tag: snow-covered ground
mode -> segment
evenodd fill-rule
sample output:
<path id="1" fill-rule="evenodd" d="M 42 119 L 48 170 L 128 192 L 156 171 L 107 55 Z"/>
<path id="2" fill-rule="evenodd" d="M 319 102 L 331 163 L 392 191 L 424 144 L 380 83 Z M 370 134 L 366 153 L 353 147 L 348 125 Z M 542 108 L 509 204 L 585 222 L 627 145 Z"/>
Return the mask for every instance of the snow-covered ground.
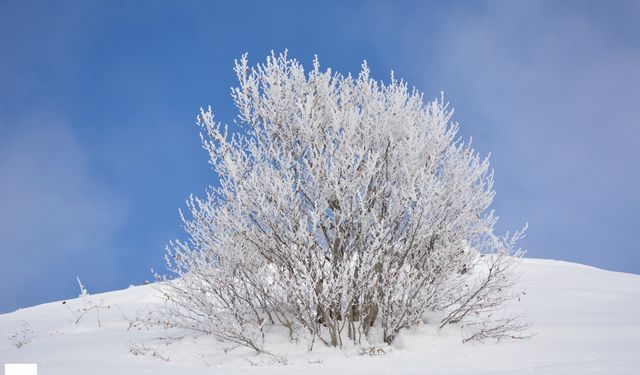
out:
<path id="1" fill-rule="evenodd" d="M 307 353 L 305 348 L 282 344 L 275 349 L 286 360 L 286 364 L 274 364 L 268 357 L 256 355 L 245 349 L 226 350 L 209 337 L 179 337 L 182 333 L 173 331 L 129 329 L 129 320 L 142 315 L 161 298 L 152 286 L 137 286 L 124 290 L 87 296 L 87 300 L 94 304 L 102 304 L 99 327 L 96 309 L 91 310 L 76 323 L 77 315 L 73 312 L 83 306 L 83 300 L 77 299 L 50 303 L 0 315 L 0 363 L 38 363 L 39 374 L 205 374 L 284 373 L 337 374 L 341 373 L 386 374 L 640 374 L 640 276 L 606 271 L 586 266 L 558 261 L 527 259 L 523 261 L 521 285 L 527 292 L 515 308 L 525 311 L 534 324 L 535 337 L 527 340 L 479 344 L 461 344 L 461 333 L 455 326 L 438 331 L 429 326 L 423 326 L 402 334 L 392 348 L 386 348 L 387 354 L 358 355 L 355 349 L 340 351 L 316 346 L 316 350 Z"/>

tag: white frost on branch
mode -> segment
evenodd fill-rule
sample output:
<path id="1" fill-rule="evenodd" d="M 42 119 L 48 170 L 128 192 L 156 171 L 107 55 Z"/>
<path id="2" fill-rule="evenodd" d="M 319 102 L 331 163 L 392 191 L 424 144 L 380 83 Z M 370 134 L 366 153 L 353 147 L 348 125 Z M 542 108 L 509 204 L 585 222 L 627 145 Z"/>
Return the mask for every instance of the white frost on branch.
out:
<path id="1" fill-rule="evenodd" d="M 242 129 L 235 133 L 217 122 L 210 107 L 198 115 L 203 147 L 210 154 L 210 163 L 219 178 L 219 185 L 209 188 L 205 197 L 189 197 L 189 215 L 181 215 L 190 240 L 170 244 L 167 255 L 168 266 L 179 278 L 165 286 L 168 320 L 174 325 L 212 334 L 223 340 L 264 352 L 264 337 L 271 326 L 287 327 L 292 340 L 305 340 L 311 349 L 315 340 L 338 347 L 346 340 L 360 343 L 375 334 L 390 344 L 401 330 L 418 324 L 426 311 L 440 311 L 444 317 L 439 326 L 464 321 L 491 322 L 491 316 L 513 297 L 514 267 L 522 253 L 515 247 L 523 232 L 501 238 L 493 233 L 497 218 L 489 208 L 493 199 L 493 174 L 488 161 L 457 137 L 458 125 L 450 121 L 453 112 L 442 98 L 424 104 L 422 94 L 392 76 L 389 84 L 371 80 L 366 62 L 356 78 L 321 69 L 317 57 L 307 74 L 300 63 L 284 54 L 268 56 L 267 62 L 250 68 L 245 54 L 235 65 L 239 86 L 231 91 Z M 480 339 L 492 336 L 490 331 L 472 337 Z M 507 328 L 522 329 L 519 324 Z"/>

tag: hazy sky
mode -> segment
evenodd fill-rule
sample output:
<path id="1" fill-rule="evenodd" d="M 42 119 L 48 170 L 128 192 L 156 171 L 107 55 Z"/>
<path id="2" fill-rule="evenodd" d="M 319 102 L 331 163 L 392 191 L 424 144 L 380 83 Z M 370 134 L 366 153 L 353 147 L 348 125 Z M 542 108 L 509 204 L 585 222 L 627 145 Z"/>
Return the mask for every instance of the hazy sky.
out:
<path id="1" fill-rule="evenodd" d="M 231 123 L 235 114 L 228 91 L 234 83 L 233 60 L 248 51 L 251 62 L 262 62 L 270 50 L 284 50 L 308 66 L 317 53 L 322 65 L 343 72 L 356 72 L 366 58 L 376 79 L 388 79 L 391 70 L 432 98 L 443 92 L 454 108 L 464 138 L 472 137 L 476 149 L 483 154 L 491 153 L 496 176 L 494 207 L 501 218 L 499 231 L 518 229 L 529 222 L 528 236 L 523 242 L 528 257 L 562 259 L 613 270 L 640 273 L 640 245 L 637 237 L 640 216 L 640 1 L 459 1 L 455 2 L 243 1 L 228 2 L 148 1 L 0 1 L 0 312 L 48 301 L 74 297 L 79 293 L 74 279 L 78 275 L 91 293 L 125 287 L 151 278 L 151 268 L 163 272 L 164 247 L 170 239 L 183 238 L 178 213 L 190 193 L 200 194 L 215 181 L 193 122 L 200 106 L 212 105 L 218 118 Z"/>

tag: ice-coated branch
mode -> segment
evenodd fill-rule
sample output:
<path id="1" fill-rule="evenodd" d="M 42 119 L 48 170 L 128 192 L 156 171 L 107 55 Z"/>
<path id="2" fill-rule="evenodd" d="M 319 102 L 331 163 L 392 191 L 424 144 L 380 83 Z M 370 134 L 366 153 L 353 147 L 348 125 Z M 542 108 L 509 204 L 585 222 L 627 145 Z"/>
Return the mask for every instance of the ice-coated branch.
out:
<path id="1" fill-rule="evenodd" d="M 494 234 L 495 216 L 488 209 L 494 197 L 493 174 L 488 161 L 457 137 L 458 125 L 451 122 L 452 111 L 442 97 L 425 104 L 421 93 L 393 77 L 388 84 L 372 80 L 366 63 L 356 78 L 321 69 L 317 57 L 308 73 L 300 63 L 284 54 L 268 56 L 266 63 L 250 67 L 245 54 L 234 67 L 240 84 L 231 91 L 242 130 L 235 133 L 217 122 L 211 108 L 203 109 L 197 118 L 204 147 L 220 183 L 209 188 L 205 197 L 189 197 L 187 214 L 182 217 L 189 241 L 171 243 L 166 254 L 169 267 L 179 278 L 166 286 L 170 323 L 214 335 L 221 339 L 262 351 L 264 336 L 271 326 L 285 326 L 292 340 L 307 340 L 311 348 L 316 339 L 328 345 L 341 346 L 346 339 L 358 343 L 375 334 L 390 344 L 401 330 L 419 323 L 426 310 L 443 311 L 442 327 L 499 307 L 514 297 L 509 291 L 515 279 L 512 272 L 520 253 L 514 248 L 520 234 L 506 240 Z"/>

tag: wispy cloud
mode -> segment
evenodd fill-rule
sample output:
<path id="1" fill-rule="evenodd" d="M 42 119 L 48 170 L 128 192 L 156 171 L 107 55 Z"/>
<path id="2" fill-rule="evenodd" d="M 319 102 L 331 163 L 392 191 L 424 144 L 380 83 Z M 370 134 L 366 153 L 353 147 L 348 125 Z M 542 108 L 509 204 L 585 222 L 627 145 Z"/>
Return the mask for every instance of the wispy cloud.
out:
<path id="1" fill-rule="evenodd" d="M 390 46 L 384 60 L 432 98 L 442 89 L 456 110 L 455 119 L 461 123 L 462 135 L 466 138 L 473 136 L 476 148 L 483 153 L 492 152 L 492 164 L 496 171 L 496 210 L 501 216 L 501 229 L 517 228 L 527 220 L 530 224 L 529 235 L 525 242 L 531 256 L 567 259 L 637 273 L 640 262 L 638 247 L 632 234 L 639 223 L 640 202 L 636 192 L 640 179 L 640 52 L 639 2 L 630 1 L 606 2 L 588 1 L 489 1 L 451 3 L 445 8 L 422 2 L 412 4 L 411 13 L 401 7 L 380 3 L 367 9 L 367 17 L 377 21 L 370 30 L 382 46 Z"/>
<path id="2" fill-rule="evenodd" d="M 458 9 L 449 16 L 455 21 L 442 30 L 437 48 L 441 77 L 460 99 L 458 117 L 467 135 L 480 134 L 480 148 L 493 151 L 493 164 L 497 172 L 497 208 L 509 224 L 529 219 L 531 225 L 529 247 L 534 256 L 566 258 L 629 270 L 640 260 L 630 248 L 637 247 L 629 232 L 638 222 L 637 215 L 640 205 L 635 192 L 640 181 L 640 51 L 637 44 L 640 29 L 633 24 L 640 14 L 638 3 L 540 2 L 488 2 L 477 9 Z M 420 26 L 414 24 L 405 37 L 414 37 Z M 414 54 L 429 59 L 424 54 L 414 48 Z"/>
<path id="3" fill-rule="evenodd" d="M 51 114 L 40 115 L 12 123 L 13 133 L 6 132 L 0 142 L 0 258 L 0 283 L 6 287 L 0 288 L 0 300 L 13 302 L 13 308 L 40 300 L 51 290 L 69 290 L 73 285 L 75 274 L 88 275 L 95 280 L 117 272 L 115 258 L 109 254 L 114 250 L 109 248 L 113 235 L 123 218 L 124 210 L 122 203 L 92 171 L 90 160 L 63 119 L 52 118 Z"/>

